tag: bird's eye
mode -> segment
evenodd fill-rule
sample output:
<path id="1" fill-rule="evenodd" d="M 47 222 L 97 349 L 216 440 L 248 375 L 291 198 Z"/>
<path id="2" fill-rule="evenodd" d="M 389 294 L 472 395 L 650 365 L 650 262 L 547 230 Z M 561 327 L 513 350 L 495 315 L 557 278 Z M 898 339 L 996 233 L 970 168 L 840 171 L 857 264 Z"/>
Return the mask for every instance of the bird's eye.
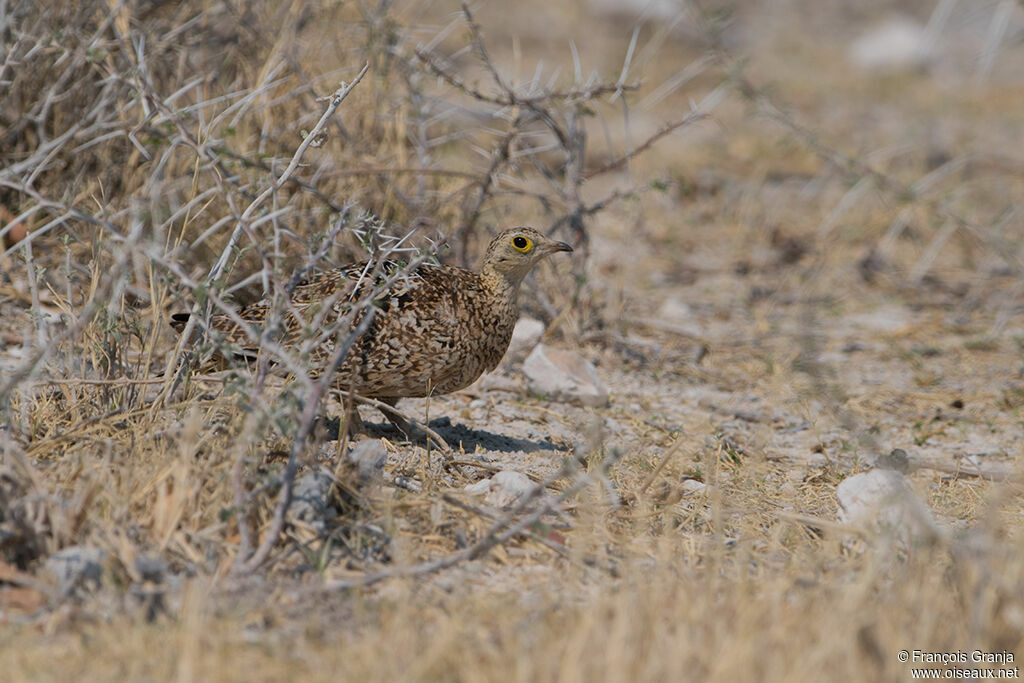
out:
<path id="1" fill-rule="evenodd" d="M 512 240 L 512 246 L 518 251 L 522 253 L 528 253 L 532 248 L 534 243 L 530 239 L 521 235 L 517 235 Z"/>

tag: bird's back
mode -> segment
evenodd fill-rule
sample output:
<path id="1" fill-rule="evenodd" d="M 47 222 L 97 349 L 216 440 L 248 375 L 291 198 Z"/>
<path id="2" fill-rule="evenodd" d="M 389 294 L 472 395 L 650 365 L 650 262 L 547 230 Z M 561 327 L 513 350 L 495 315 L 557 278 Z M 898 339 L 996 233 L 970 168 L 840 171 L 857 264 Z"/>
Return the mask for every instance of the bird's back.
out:
<path id="1" fill-rule="evenodd" d="M 497 365 L 507 348 L 518 312 L 515 292 L 480 274 L 458 268 L 424 265 L 406 275 L 398 274 L 397 279 L 372 301 L 375 310 L 373 323 L 352 347 L 335 376 L 335 386 L 369 397 L 384 398 L 418 397 L 447 393 L 463 388 Z M 338 339 L 343 340 L 359 320 L 333 334 L 329 333 L 339 318 L 371 287 L 370 269 L 363 263 L 316 274 L 296 287 L 283 319 L 284 329 L 279 342 L 292 351 L 308 347 L 315 376 L 330 359 Z M 244 356 L 254 357 L 258 349 L 229 315 L 212 317 L 210 326 Z M 239 310 L 239 317 L 260 327 L 270 312 L 270 302 L 262 301 Z M 396 273 L 394 264 L 385 266 L 375 285 Z"/>

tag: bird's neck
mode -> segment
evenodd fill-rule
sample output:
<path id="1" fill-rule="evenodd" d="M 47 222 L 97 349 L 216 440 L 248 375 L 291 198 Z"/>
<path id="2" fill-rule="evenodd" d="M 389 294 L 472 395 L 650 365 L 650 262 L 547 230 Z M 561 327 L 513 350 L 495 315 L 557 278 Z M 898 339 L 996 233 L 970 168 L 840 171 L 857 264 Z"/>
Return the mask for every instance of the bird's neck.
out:
<path id="1" fill-rule="evenodd" d="M 501 273 L 492 268 L 485 267 L 482 271 L 480 275 L 481 280 L 486 288 L 494 294 L 513 303 L 517 300 L 519 288 L 523 278 L 511 276 L 509 274 Z"/>

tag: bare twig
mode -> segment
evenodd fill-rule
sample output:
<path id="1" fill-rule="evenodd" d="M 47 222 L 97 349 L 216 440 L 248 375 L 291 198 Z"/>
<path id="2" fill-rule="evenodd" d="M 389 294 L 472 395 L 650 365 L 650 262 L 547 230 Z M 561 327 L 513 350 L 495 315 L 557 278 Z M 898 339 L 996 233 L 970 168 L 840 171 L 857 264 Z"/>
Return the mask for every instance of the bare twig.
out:
<path id="1" fill-rule="evenodd" d="M 465 262 L 468 248 L 468 239 L 478 220 L 483 206 L 491 194 L 492 188 L 501 167 L 508 163 L 512 144 L 519 134 L 519 119 L 517 118 L 503 137 L 501 141 L 492 152 L 491 161 L 488 168 L 478 181 L 478 190 L 470 206 L 462 223 L 454 235 L 454 242 L 458 251 L 457 256 L 460 262 Z"/>
<path id="2" fill-rule="evenodd" d="M 393 578 L 427 575 L 485 555 L 493 548 L 506 542 L 534 524 L 542 517 L 581 489 L 589 480 L 585 477 L 579 479 L 558 496 L 549 499 L 540 505 L 531 513 L 514 522 L 516 516 L 532 503 L 543 487 L 539 486 L 511 510 L 496 521 L 484 536 L 478 542 L 462 551 L 413 565 L 386 569 L 354 579 L 340 580 L 326 583 L 323 589 L 329 592 L 369 586 Z"/>
<path id="3" fill-rule="evenodd" d="M 443 451 L 447 453 L 453 452 L 451 448 L 444 439 L 426 424 L 397 409 L 396 407 L 384 402 L 371 398 L 362 396 L 348 391 L 340 390 L 339 392 L 342 396 L 352 398 L 355 402 L 372 406 L 383 412 L 387 413 L 405 421 L 415 428 L 420 430 L 439 447 Z"/>
<path id="4" fill-rule="evenodd" d="M 519 517 L 546 489 L 548 485 L 573 473 L 577 467 L 575 459 L 567 457 L 559 471 L 534 488 L 493 524 L 475 544 L 461 551 L 420 563 L 402 567 L 394 567 L 353 579 L 346 579 L 326 583 L 323 589 L 327 591 L 336 591 L 369 586 L 393 578 L 428 575 L 467 561 L 471 561 L 487 554 L 491 549 L 508 541 L 531 527 L 545 515 L 573 496 L 585 486 L 594 480 L 586 474 L 577 474 L 576 479 L 557 496 L 550 497 L 541 503 L 529 514 Z M 619 456 L 613 452 L 603 462 L 603 470 L 610 468 Z"/>
<path id="5" fill-rule="evenodd" d="M 299 417 L 299 427 L 293 440 L 283 478 L 282 487 L 270 526 L 260 546 L 249 556 L 238 555 L 232 569 L 233 574 L 241 574 L 250 573 L 259 567 L 267 558 L 279 539 L 292 498 L 292 491 L 300 456 L 311 434 L 316 418 L 320 411 L 320 405 L 333 380 L 334 374 L 357 339 L 368 330 L 375 317 L 375 311 L 370 304 L 370 299 L 365 301 L 350 314 L 350 318 L 356 311 L 365 313 L 358 326 L 335 350 L 328 367 L 307 398 L 302 412 Z"/>
<path id="6" fill-rule="evenodd" d="M 709 110 L 694 108 L 683 117 L 675 121 L 665 125 L 639 145 L 625 154 L 583 174 L 583 179 L 587 180 L 624 166 L 628 161 L 651 148 L 655 143 L 679 129 L 705 119 L 709 116 Z"/>
<path id="7" fill-rule="evenodd" d="M 211 283 L 218 279 L 227 263 L 228 258 L 239 238 L 247 222 L 263 203 L 284 185 L 298 167 L 306 151 L 319 137 L 330 118 L 355 87 L 361 82 L 370 67 L 367 62 L 352 82 L 342 84 L 329 99 L 329 103 L 320 119 L 300 144 L 285 171 L 248 206 L 239 218 L 239 223 L 217 261 L 208 275 L 207 281 Z"/>
<path id="8" fill-rule="evenodd" d="M 458 499 L 449 494 L 443 494 L 441 498 L 445 503 L 469 512 L 479 517 L 493 521 L 496 519 L 496 515 L 480 507 Z M 535 541 L 554 551 L 563 558 L 569 558 L 569 552 L 564 544 L 552 540 L 527 529 L 520 533 L 521 536 Z"/>

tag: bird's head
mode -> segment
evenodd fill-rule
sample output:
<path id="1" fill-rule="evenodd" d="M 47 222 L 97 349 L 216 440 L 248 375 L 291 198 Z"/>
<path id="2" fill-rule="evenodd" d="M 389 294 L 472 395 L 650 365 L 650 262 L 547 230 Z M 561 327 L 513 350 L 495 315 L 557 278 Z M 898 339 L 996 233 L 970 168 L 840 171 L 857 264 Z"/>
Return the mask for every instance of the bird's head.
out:
<path id="1" fill-rule="evenodd" d="M 490 271 L 503 277 L 513 284 L 518 285 L 536 263 L 548 255 L 557 252 L 573 252 L 572 247 L 565 243 L 547 238 L 532 228 L 520 227 L 504 231 L 494 238 L 487 249 L 483 267 L 484 272 Z"/>

